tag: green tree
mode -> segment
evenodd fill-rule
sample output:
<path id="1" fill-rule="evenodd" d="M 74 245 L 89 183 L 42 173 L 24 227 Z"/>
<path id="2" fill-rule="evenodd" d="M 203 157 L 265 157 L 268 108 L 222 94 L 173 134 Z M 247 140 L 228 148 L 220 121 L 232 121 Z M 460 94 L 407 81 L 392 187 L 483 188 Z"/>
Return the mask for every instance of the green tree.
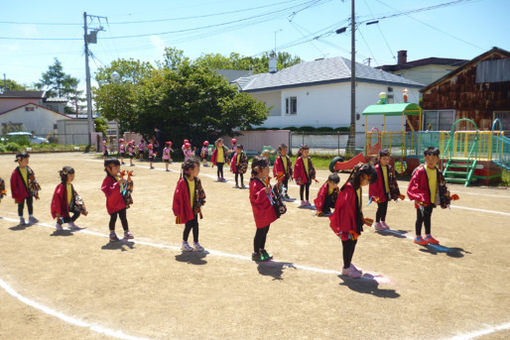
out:
<path id="1" fill-rule="evenodd" d="M 8 90 L 11 91 L 22 91 L 27 90 L 27 87 L 24 85 L 20 84 L 15 81 L 10 79 L 6 79 L 6 80 L 4 84 L 4 80 L 0 81 L 0 89 L 2 89 L 2 91 Z M 5 83 L 6 83 L 7 87 L 5 88 Z"/>
<path id="2" fill-rule="evenodd" d="M 79 82 L 79 80 L 65 73 L 62 66 L 61 62 L 56 58 L 55 59 L 54 64 L 49 66 L 48 71 L 43 73 L 39 82 L 35 84 L 36 88 L 46 91 L 48 97 L 53 97 L 70 98 L 71 96 L 75 96 L 78 91 L 77 89 Z"/>
<path id="3" fill-rule="evenodd" d="M 206 54 L 201 56 L 195 60 L 195 64 L 213 69 L 223 69 L 246 70 L 251 70 L 255 73 L 263 73 L 268 72 L 268 66 L 270 55 L 270 53 L 266 53 L 260 57 L 253 57 L 243 56 L 237 53 L 231 53 L 228 57 L 220 54 Z M 277 52 L 277 61 L 278 69 L 280 70 L 302 62 L 301 58 L 292 55 L 286 52 Z"/>

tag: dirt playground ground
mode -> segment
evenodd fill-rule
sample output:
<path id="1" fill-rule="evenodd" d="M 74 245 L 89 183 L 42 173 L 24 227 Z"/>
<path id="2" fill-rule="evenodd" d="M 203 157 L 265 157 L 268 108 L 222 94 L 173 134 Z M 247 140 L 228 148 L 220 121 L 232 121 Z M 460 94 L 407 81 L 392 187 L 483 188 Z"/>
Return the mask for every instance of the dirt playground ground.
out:
<path id="1" fill-rule="evenodd" d="M 183 227 L 175 224 L 171 204 L 180 164 L 171 164 L 171 173 L 163 172 L 163 163 L 156 163 L 156 170 L 149 170 L 146 163 L 135 163 L 134 204 L 128 211 L 129 226 L 135 237 L 134 242 L 109 243 L 104 194 L 99 189 L 104 176 L 102 160 L 92 155 L 70 153 L 31 155 L 30 163 L 42 188 L 41 199 L 34 203 L 35 215 L 41 223 L 31 226 L 18 226 L 17 207 L 8 192 L 0 207 L 0 339 L 100 339 L 113 337 L 127 339 L 260 339 L 267 338 L 302 339 L 467 339 L 479 336 L 484 339 L 509 339 L 510 332 L 510 190 L 450 185 L 450 191 L 461 197 L 450 209 L 435 209 L 432 218 L 432 234 L 441 241 L 441 246 L 424 247 L 413 244 L 415 211 L 410 201 L 390 203 L 387 220 L 393 231 L 381 233 L 365 227 L 352 261 L 366 273 L 362 279 L 351 279 L 341 276 L 341 244 L 329 227 L 328 219 L 313 216 L 313 211 L 300 209 L 296 203 L 288 203 L 289 211 L 271 226 L 266 247 L 276 261 L 257 265 L 250 261 L 255 227 L 247 190 L 233 189 L 232 174 L 226 172 L 227 183 L 215 182 L 215 169 L 201 167 L 200 174 L 207 197 L 200 226 L 200 241 L 208 252 L 184 254 L 179 250 Z M 74 186 L 84 199 L 90 213 L 76 222 L 85 230 L 55 234 L 49 208 L 54 189 L 59 181 L 57 172 L 65 164 L 76 169 Z M 11 154 L 0 157 L 0 176 L 8 182 L 15 163 Z M 376 204 L 366 205 L 366 195 L 363 209 L 366 217 L 374 217 Z M 320 184 L 313 184 L 310 197 L 315 198 Z M 298 197 L 298 187 L 291 185 L 290 197 Z M 322 183 L 329 173 L 320 170 L 317 175 Z M 406 191 L 407 182 L 400 182 L 401 190 Z M 348 174 L 341 174 L 343 184 Z M 117 231 L 122 231 L 118 220 Z"/>

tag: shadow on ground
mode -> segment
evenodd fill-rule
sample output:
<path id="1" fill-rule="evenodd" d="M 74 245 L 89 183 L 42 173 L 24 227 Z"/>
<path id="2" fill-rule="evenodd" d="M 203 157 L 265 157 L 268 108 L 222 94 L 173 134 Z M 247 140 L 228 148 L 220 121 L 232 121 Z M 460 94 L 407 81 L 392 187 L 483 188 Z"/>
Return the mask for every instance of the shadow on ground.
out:
<path id="1" fill-rule="evenodd" d="M 377 231 L 377 233 L 383 236 L 392 236 L 398 238 L 407 238 L 406 234 L 410 233 L 408 232 L 410 231 L 402 230 L 398 230 L 389 229 L 385 230 L 381 230 Z"/>
<path id="2" fill-rule="evenodd" d="M 120 241 L 113 242 L 109 242 L 101 247 L 102 250 L 117 250 L 126 251 L 128 247 L 130 249 L 134 249 L 134 242 L 130 242 L 125 240 L 118 240 Z"/>
<path id="3" fill-rule="evenodd" d="M 182 252 L 182 253 L 175 256 L 176 261 L 195 265 L 203 265 L 207 264 L 207 261 L 203 259 L 210 253 L 206 251 L 198 252 L 193 251 L 191 252 Z"/>
<path id="4" fill-rule="evenodd" d="M 436 255 L 440 253 L 444 253 L 448 256 L 455 258 L 460 258 L 464 257 L 464 254 L 470 254 L 472 253 L 461 248 L 455 247 L 451 248 L 439 244 L 435 245 L 429 244 L 420 249 L 421 252 L 428 253 L 434 255 Z"/>
<path id="5" fill-rule="evenodd" d="M 289 268 L 296 269 L 292 263 L 286 262 L 269 261 L 265 262 L 258 262 L 257 268 L 260 275 L 269 276 L 273 277 L 273 280 L 283 280 L 282 276 L 285 268 Z"/>
<path id="6" fill-rule="evenodd" d="M 357 279 L 351 278 L 344 275 L 337 276 L 344 281 L 338 285 L 346 286 L 350 289 L 356 292 L 360 293 L 373 295 L 377 297 L 384 298 L 398 298 L 401 296 L 393 289 L 379 289 L 379 284 L 373 275 L 366 272 L 361 278 Z"/>

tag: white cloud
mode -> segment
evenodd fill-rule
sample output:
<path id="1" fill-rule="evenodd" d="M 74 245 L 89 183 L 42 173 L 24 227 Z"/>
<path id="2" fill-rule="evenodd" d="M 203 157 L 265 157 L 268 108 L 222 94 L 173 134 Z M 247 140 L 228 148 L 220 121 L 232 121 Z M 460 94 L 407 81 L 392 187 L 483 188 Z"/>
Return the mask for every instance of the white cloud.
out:
<path id="1" fill-rule="evenodd" d="M 165 50 L 165 43 L 159 36 L 151 35 L 149 38 L 151 44 L 158 50 L 158 54 L 161 55 L 163 55 Z"/>

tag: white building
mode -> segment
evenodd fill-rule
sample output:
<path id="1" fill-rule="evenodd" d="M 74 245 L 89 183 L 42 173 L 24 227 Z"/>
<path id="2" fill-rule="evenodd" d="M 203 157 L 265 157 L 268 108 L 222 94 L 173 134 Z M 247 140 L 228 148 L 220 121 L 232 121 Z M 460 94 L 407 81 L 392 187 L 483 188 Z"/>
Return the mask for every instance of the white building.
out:
<path id="1" fill-rule="evenodd" d="M 318 127 L 346 127 L 350 126 L 351 98 L 350 80 L 351 76 L 350 60 L 342 57 L 324 58 L 295 65 L 273 73 L 256 74 L 252 76 L 238 78 L 233 83 L 237 84 L 240 90 L 248 93 L 262 101 L 271 108 L 268 119 L 261 126 L 269 128 L 273 127 L 278 128 L 307 126 Z M 419 103 L 419 89 L 424 88 L 422 84 L 407 79 L 372 67 L 356 63 L 356 105 L 357 131 L 365 131 L 365 126 L 361 114 L 366 107 L 377 102 L 380 92 L 387 92 L 389 103 L 402 101 L 402 89 L 407 88 L 409 92 L 409 102 Z M 402 121 L 401 117 L 386 118 L 386 130 L 393 131 L 400 131 L 402 127 Z M 370 117 L 368 129 L 375 127 L 381 128 L 382 122 L 382 117 Z"/>

